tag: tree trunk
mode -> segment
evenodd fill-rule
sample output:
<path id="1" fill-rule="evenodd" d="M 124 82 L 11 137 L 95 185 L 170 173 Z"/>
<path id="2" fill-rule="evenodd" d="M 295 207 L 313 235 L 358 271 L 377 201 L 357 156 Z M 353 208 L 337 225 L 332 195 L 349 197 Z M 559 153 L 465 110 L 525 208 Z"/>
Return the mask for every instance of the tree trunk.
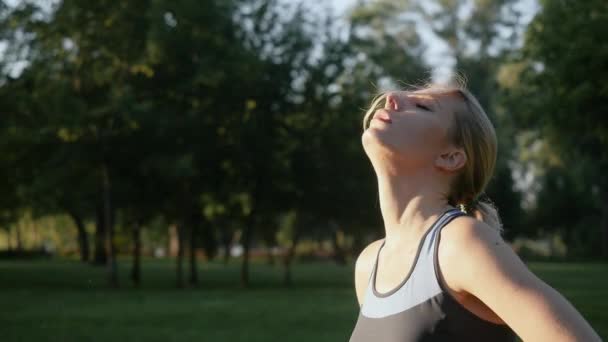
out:
<path id="1" fill-rule="evenodd" d="M 251 209 L 250 213 L 247 219 L 242 237 L 243 253 L 241 272 L 241 286 L 245 288 L 249 287 L 250 283 L 249 274 L 249 258 L 250 246 L 254 231 L 254 226 L 256 222 L 257 206 L 260 199 L 260 189 L 262 186 L 259 173 L 252 190 Z"/>
<path id="2" fill-rule="evenodd" d="M 135 286 L 139 287 L 141 283 L 141 223 L 138 219 L 134 224 L 132 232 L 133 244 L 133 260 L 131 276 L 132 281 Z"/>
<path id="3" fill-rule="evenodd" d="M 109 285 L 115 288 L 119 286 L 118 279 L 117 268 L 116 253 L 114 241 L 114 234 L 111 201 L 111 192 L 109 171 L 107 165 L 103 164 L 102 167 L 102 185 L 103 207 L 103 219 L 106 227 L 105 232 L 105 242 L 107 258 L 108 277 Z"/>
<path id="4" fill-rule="evenodd" d="M 242 237 L 243 252 L 243 256 L 241 268 L 241 286 L 245 288 L 249 287 L 250 283 L 249 274 L 249 255 L 251 239 L 253 234 L 255 209 L 250 212 L 250 215 L 246 223 Z"/>
<path id="5" fill-rule="evenodd" d="M 12 241 L 12 229 L 10 225 L 6 228 L 7 234 L 7 248 L 9 252 L 12 252 L 13 248 Z"/>
<path id="6" fill-rule="evenodd" d="M 200 224 L 199 219 L 197 214 L 190 223 L 190 246 L 189 250 L 190 268 L 189 284 L 193 286 L 198 283 L 198 278 L 196 258 L 196 254 L 198 225 Z"/>
<path id="7" fill-rule="evenodd" d="M 89 261 L 89 241 L 88 237 L 82 217 L 74 211 L 68 211 L 68 213 L 76 225 L 78 237 L 78 241 L 80 256 L 81 261 L 85 263 Z"/>
<path id="8" fill-rule="evenodd" d="M 602 255 L 604 259 L 608 259 L 608 189 L 603 193 L 601 204 L 602 208 L 601 213 L 601 220 L 602 242 Z"/>
<path id="9" fill-rule="evenodd" d="M 275 257 L 273 251 L 277 244 L 276 239 L 274 236 L 273 232 L 265 232 L 264 240 L 266 247 L 266 253 L 267 263 L 270 267 L 271 266 L 275 265 L 276 262 Z"/>
<path id="10" fill-rule="evenodd" d="M 178 241 L 176 261 L 176 286 L 181 289 L 184 285 L 183 268 L 184 246 L 185 248 L 184 234 L 183 229 L 184 231 L 184 223 L 178 223 L 176 226 Z"/>
<path id="11" fill-rule="evenodd" d="M 223 256 L 223 261 L 224 265 L 227 265 L 229 261 L 230 257 L 233 235 L 231 230 L 230 230 L 226 227 L 220 227 L 220 229 L 222 233 L 222 242 L 224 249 L 225 252 Z"/>
<path id="12" fill-rule="evenodd" d="M 96 207 L 96 229 L 94 238 L 95 248 L 93 264 L 96 265 L 105 265 L 107 262 L 107 257 L 105 245 L 106 225 L 104 222 L 103 208 L 100 202 Z"/>
<path id="13" fill-rule="evenodd" d="M 338 239 L 339 235 L 342 233 L 339 226 L 336 222 L 332 220 L 330 223 L 331 228 L 332 232 L 332 242 L 334 253 L 334 259 L 337 264 L 341 265 L 345 265 L 346 263 L 344 254 L 343 250 L 340 245 Z"/>
<path id="14" fill-rule="evenodd" d="M 22 224 L 20 223 L 14 225 L 16 234 L 16 251 L 21 252 L 23 249 L 23 244 L 21 232 L 21 228 Z"/>
<path id="15" fill-rule="evenodd" d="M 293 284 L 293 282 L 291 270 L 292 262 L 294 258 L 297 245 L 299 241 L 301 230 L 297 221 L 294 228 L 294 232 L 291 243 L 286 253 L 284 260 L 284 285 L 287 287 L 291 287 Z"/>
<path id="16" fill-rule="evenodd" d="M 38 225 L 33 225 L 33 231 L 34 245 L 37 247 L 35 248 L 40 248 L 41 244 L 40 234 Z"/>
<path id="17" fill-rule="evenodd" d="M 176 224 L 172 224 L 168 226 L 168 244 L 167 246 L 168 256 L 173 257 L 177 257 L 179 246 L 178 229 L 178 225 Z"/>
<path id="18" fill-rule="evenodd" d="M 267 259 L 267 264 L 270 266 L 274 266 L 276 261 L 275 262 L 275 257 L 273 251 L 275 249 L 276 245 L 267 245 L 267 251 L 266 255 Z"/>

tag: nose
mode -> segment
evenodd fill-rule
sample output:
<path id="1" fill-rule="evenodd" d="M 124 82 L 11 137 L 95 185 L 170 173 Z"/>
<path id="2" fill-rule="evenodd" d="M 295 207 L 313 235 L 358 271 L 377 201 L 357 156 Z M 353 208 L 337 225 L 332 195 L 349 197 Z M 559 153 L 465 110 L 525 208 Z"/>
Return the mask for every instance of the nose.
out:
<path id="1" fill-rule="evenodd" d="M 385 105 L 385 109 L 389 109 L 397 111 L 399 107 L 399 101 L 398 96 L 395 92 L 391 92 L 387 94 L 386 99 Z"/>

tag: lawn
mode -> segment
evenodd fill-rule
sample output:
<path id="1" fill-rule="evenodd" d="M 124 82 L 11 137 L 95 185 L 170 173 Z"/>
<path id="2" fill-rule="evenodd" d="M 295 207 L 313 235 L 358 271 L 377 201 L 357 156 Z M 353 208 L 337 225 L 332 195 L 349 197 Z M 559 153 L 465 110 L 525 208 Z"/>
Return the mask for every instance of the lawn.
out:
<path id="1" fill-rule="evenodd" d="M 0 261 L 0 340 L 5 341 L 289 341 L 347 341 L 357 316 L 357 306 L 352 285 L 352 268 L 318 263 L 297 265 L 294 269 L 295 287 L 288 289 L 281 286 L 281 269 L 265 264 L 255 264 L 252 268 L 252 288 L 245 290 L 238 287 L 239 268 L 236 264 L 225 266 L 219 263 L 201 264 L 199 288 L 174 289 L 173 263 L 166 261 L 145 261 L 143 269 L 143 287 L 137 290 L 127 283 L 128 264 L 120 264 L 123 287 L 119 289 L 106 289 L 104 269 L 81 264 L 75 261 L 55 260 L 50 261 Z M 556 263 L 531 263 L 532 270 L 573 302 L 604 339 L 608 339 L 608 264 Z"/>

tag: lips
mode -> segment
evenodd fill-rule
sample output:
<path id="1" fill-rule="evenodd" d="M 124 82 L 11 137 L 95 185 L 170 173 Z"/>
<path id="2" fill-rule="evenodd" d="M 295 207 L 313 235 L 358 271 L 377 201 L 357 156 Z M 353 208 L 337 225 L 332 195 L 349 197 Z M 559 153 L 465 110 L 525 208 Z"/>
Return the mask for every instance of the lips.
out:
<path id="1" fill-rule="evenodd" d="M 390 117 L 387 112 L 381 109 L 377 111 L 376 111 L 373 117 L 373 119 L 377 119 L 383 121 L 387 123 L 392 123 L 392 121 Z"/>

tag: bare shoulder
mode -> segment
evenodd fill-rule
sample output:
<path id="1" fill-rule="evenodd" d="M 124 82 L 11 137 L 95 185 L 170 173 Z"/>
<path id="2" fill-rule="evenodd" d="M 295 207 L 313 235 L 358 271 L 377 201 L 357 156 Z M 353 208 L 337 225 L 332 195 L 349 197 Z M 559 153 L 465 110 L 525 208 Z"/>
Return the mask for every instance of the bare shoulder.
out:
<path id="1" fill-rule="evenodd" d="M 600 341 L 599 336 L 570 302 L 558 292 L 535 275 L 504 240 L 497 230 L 474 218 L 462 216 L 455 219 L 442 229 L 440 243 L 438 249 L 438 263 L 445 282 L 453 291 L 470 293 L 483 302 L 520 336 L 525 341 Z"/>
<path id="2" fill-rule="evenodd" d="M 489 247 L 494 248 L 500 246 L 511 249 L 510 247 L 504 240 L 498 230 L 477 219 L 467 216 L 459 216 L 443 228 L 441 232 L 441 242 L 443 245 L 442 249 L 446 252 L 450 252 L 457 253 L 467 251 L 463 247 L 478 247 Z"/>
<path id="3" fill-rule="evenodd" d="M 518 269 L 527 268 L 512 249 L 509 244 L 505 242 L 498 230 L 474 218 L 466 216 L 462 216 L 455 219 L 442 229 L 438 255 L 438 259 L 443 276 L 450 287 L 457 291 L 473 292 L 466 285 L 467 281 L 464 277 L 469 276 L 474 277 L 483 275 L 484 267 L 496 267 L 498 263 L 504 271 Z"/>
<path id="4" fill-rule="evenodd" d="M 360 306 L 363 302 L 365 293 L 378 251 L 384 239 L 380 239 L 369 244 L 359 255 L 356 261 L 355 268 L 355 285 L 357 297 Z"/>

